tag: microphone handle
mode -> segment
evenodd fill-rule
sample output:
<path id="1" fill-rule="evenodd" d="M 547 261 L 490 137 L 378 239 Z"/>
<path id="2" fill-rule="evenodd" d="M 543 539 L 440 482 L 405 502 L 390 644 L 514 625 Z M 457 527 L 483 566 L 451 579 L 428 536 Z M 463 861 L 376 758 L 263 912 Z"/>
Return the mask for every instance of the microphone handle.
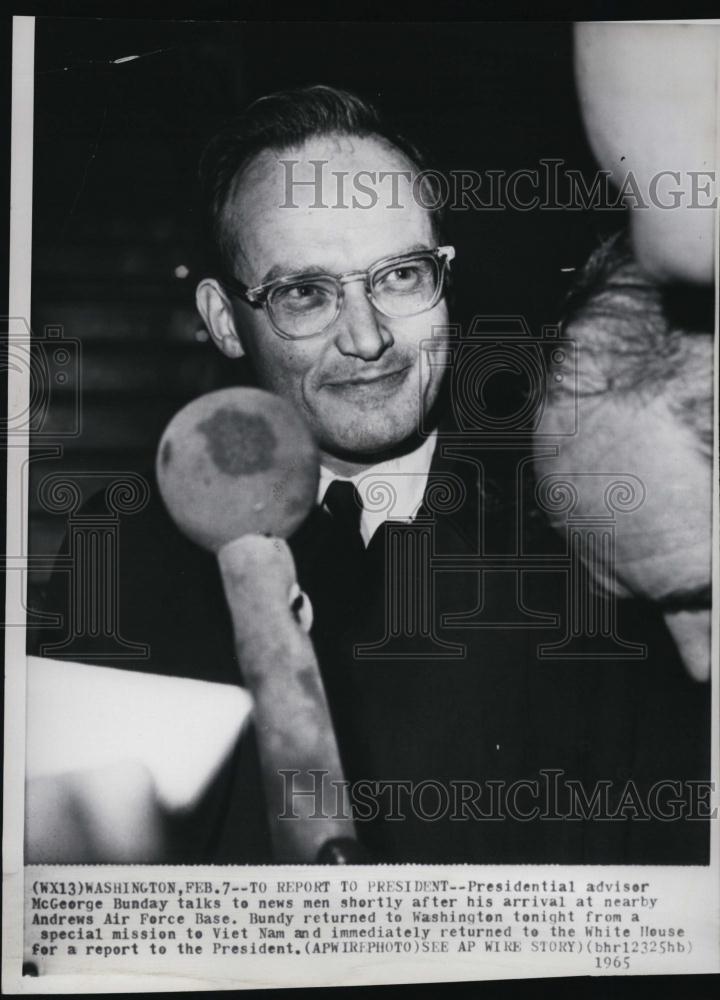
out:
<path id="1" fill-rule="evenodd" d="M 297 577 L 291 552 L 283 539 L 248 534 L 223 546 L 218 553 L 219 566 L 233 622 L 237 655 L 245 683 L 254 699 L 254 714 L 259 756 L 275 861 L 286 863 L 350 863 L 363 857 L 356 838 L 338 747 L 313 645 L 290 608 L 290 596 Z M 329 844 L 343 844 L 343 850 L 328 849 Z"/>

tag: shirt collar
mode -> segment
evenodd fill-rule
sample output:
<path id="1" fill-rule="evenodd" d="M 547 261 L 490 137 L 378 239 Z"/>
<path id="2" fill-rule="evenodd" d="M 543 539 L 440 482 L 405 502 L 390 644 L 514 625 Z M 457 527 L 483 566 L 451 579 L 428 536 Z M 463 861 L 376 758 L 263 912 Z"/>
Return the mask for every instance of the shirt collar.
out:
<path id="1" fill-rule="evenodd" d="M 318 494 L 318 504 L 322 504 L 327 488 L 336 479 L 353 482 L 364 504 L 359 528 L 366 546 L 379 526 L 387 520 L 411 520 L 422 504 L 438 433 L 433 431 L 414 451 L 379 463 L 351 477 L 338 476 L 321 464 Z"/>

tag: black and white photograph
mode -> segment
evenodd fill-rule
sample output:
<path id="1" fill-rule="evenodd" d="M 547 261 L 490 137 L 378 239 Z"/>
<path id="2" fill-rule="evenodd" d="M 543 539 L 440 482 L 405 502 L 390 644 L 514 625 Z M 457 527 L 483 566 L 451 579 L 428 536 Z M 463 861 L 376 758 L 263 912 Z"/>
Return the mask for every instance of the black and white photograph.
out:
<path id="1" fill-rule="evenodd" d="M 14 18 L 10 310 L 7 325 L 7 701 L 19 754 L 6 769 L 5 872 L 11 872 L 22 963 L 21 992 L 61 991 L 68 975 L 159 976 L 219 978 L 231 982 L 233 955 L 246 956 L 238 986 L 317 984 L 719 971 L 717 861 L 717 323 L 720 22 L 184 20 L 45 16 Z"/>

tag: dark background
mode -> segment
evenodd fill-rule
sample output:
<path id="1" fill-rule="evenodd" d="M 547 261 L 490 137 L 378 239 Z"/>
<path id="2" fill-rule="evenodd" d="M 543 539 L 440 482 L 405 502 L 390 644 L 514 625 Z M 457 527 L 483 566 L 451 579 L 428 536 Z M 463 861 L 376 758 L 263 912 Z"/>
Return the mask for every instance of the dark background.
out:
<path id="1" fill-rule="evenodd" d="M 404 131 L 430 150 L 432 163 L 443 171 L 538 169 L 540 158 L 561 158 L 590 177 L 596 169 L 583 134 L 574 90 L 571 24 L 546 22 L 175 22 L 125 19 L 37 18 L 36 43 L 32 328 L 39 343 L 48 341 L 48 327 L 81 344 L 77 368 L 72 351 L 61 385 L 51 365 L 49 401 L 31 466 L 31 556 L 50 555 L 59 549 L 67 516 L 46 511 L 37 498 L 37 485 L 48 472 L 138 472 L 151 477 L 156 443 L 167 420 L 190 398 L 237 379 L 237 369 L 213 349 L 194 310 L 194 286 L 203 269 L 196 182 L 197 160 L 206 141 L 215 130 L 254 97 L 288 86 L 321 82 L 346 87 L 374 101 Z M 621 226 L 622 212 L 523 211 L 450 211 L 449 240 L 457 247 L 455 316 L 466 328 L 473 315 L 524 315 L 534 332 L 557 319 L 573 267 L 581 265 L 602 233 Z M 30 604 L 49 573 L 44 560 L 30 572 Z M 61 457 L 42 457 L 37 450 L 51 442 L 62 443 Z M 85 491 L 96 481 L 78 475 Z M 77 436 L 54 437 L 75 429 L 80 406 Z"/>

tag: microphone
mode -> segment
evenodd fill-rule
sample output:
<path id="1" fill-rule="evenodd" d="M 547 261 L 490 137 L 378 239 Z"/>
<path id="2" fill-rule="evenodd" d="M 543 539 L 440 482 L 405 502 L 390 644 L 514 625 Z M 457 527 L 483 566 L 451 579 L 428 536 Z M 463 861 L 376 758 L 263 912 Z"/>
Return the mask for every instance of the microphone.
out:
<path id="1" fill-rule="evenodd" d="M 165 429 L 158 447 L 156 471 L 160 492 L 171 516 L 185 534 L 202 547 L 217 552 L 225 545 L 245 535 L 257 534 L 288 538 L 306 517 L 316 500 L 319 476 L 319 454 L 311 432 L 292 406 L 283 399 L 256 388 L 230 388 L 214 391 L 196 399 L 179 411 Z"/>
<path id="2" fill-rule="evenodd" d="M 245 682 L 253 697 L 258 751 L 275 860 L 288 863 L 347 863 L 360 858 L 335 734 L 312 642 L 292 608 L 298 588 L 294 561 L 285 540 L 301 524 L 316 501 L 319 476 L 319 453 L 310 430 L 288 401 L 256 388 L 231 388 L 214 391 L 191 402 L 170 421 L 159 442 L 156 465 L 157 480 L 164 503 L 178 527 L 193 541 L 216 554 L 233 624 L 237 657 Z"/>

